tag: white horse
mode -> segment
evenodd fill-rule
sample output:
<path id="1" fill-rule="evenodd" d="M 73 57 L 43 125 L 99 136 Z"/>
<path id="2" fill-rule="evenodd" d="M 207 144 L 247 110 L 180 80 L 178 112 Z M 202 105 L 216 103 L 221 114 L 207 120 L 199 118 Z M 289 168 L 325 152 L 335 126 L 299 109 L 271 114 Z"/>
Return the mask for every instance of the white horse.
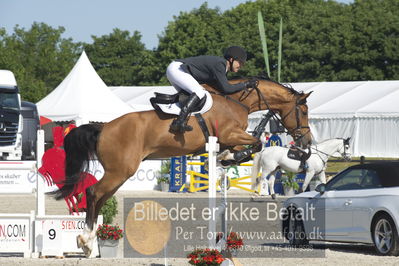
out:
<path id="1" fill-rule="evenodd" d="M 252 174 L 252 189 L 255 191 L 259 184 L 258 173 L 262 167 L 262 174 L 260 178 L 261 188 L 264 184 L 263 183 L 268 177 L 268 184 L 272 198 L 275 198 L 274 186 L 275 178 L 275 174 L 280 168 L 291 172 L 297 173 L 303 171 L 300 167 L 300 161 L 289 158 L 287 155 L 289 148 L 277 146 L 273 146 L 262 149 L 262 151 L 256 154 L 253 161 Z M 308 168 L 306 170 L 306 176 L 302 188 L 300 188 L 299 192 L 305 191 L 313 176 L 318 175 L 321 182 L 326 183 L 325 171 L 329 157 L 338 151 L 345 160 L 350 160 L 351 158 L 349 143 L 349 138 L 345 139 L 341 138 L 335 138 L 326 140 L 316 145 L 312 145 L 311 148 L 312 153 L 307 161 Z M 267 192 L 261 192 L 260 195 L 267 195 Z"/>

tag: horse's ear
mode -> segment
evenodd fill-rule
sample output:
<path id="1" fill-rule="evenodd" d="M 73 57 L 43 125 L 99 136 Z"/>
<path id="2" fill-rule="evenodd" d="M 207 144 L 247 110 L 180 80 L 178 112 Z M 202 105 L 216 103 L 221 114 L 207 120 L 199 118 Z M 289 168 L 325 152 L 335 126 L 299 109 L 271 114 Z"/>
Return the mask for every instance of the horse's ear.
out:
<path id="1" fill-rule="evenodd" d="M 302 94 L 299 99 L 298 102 L 300 104 L 306 104 L 306 100 L 310 95 L 313 91 L 310 91 L 312 92 Z"/>
<path id="2" fill-rule="evenodd" d="M 344 139 L 344 143 L 349 145 L 349 142 L 351 137 L 347 137 L 349 138 Z"/>
<path id="3" fill-rule="evenodd" d="M 313 91 L 308 92 L 310 93 L 305 93 L 304 95 L 304 99 L 306 99 L 311 95 Z"/>

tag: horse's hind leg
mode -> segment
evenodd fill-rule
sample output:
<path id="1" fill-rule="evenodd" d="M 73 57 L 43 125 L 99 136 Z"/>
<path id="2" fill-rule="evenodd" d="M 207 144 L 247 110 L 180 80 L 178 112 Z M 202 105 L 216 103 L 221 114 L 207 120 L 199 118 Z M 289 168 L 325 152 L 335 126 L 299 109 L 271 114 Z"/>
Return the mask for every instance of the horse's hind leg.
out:
<path id="1" fill-rule="evenodd" d="M 268 182 L 269 182 L 269 186 L 270 194 L 272 198 L 272 199 L 276 199 L 276 195 L 274 189 L 275 177 L 276 171 L 277 170 L 273 171 L 270 175 Z"/>
<path id="2" fill-rule="evenodd" d="M 112 196 L 123 183 L 127 180 L 129 176 L 125 174 L 116 172 L 111 172 L 105 171 L 103 178 L 97 183 L 87 189 L 87 200 L 86 223 L 85 228 L 83 234 L 77 237 L 77 241 L 78 247 L 81 247 L 87 257 L 90 257 L 92 251 L 92 247 L 96 234 L 96 224 L 98 215 L 101 208 L 107 199 Z"/>
<path id="3" fill-rule="evenodd" d="M 269 195 L 269 190 L 267 180 L 266 180 L 269 175 L 269 172 L 264 169 L 263 170 L 260 179 L 260 184 L 259 195 L 261 196 L 265 196 Z"/>
<path id="4" fill-rule="evenodd" d="M 86 201 L 87 205 L 86 210 L 86 221 L 85 226 L 83 231 L 83 235 L 78 235 L 77 238 L 77 244 L 78 248 L 82 248 L 84 252 L 87 257 L 91 257 L 92 248 L 91 250 L 92 243 L 89 243 L 91 238 L 94 238 L 92 233 L 96 231 L 96 225 L 97 219 L 94 220 L 95 203 L 94 192 L 94 185 L 89 187 L 86 190 Z"/>

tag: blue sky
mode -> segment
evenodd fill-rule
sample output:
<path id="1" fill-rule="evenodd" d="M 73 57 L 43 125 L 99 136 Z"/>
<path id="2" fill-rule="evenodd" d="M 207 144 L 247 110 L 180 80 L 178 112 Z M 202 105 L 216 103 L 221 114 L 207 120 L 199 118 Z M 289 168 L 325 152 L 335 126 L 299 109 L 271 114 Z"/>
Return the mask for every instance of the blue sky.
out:
<path id="1" fill-rule="evenodd" d="M 62 37 L 67 38 L 71 37 L 73 41 L 92 42 L 91 35 L 100 36 L 110 34 L 114 28 L 125 30 L 132 32 L 136 30 L 140 32 L 142 36 L 141 40 L 149 50 L 158 45 L 158 39 L 157 35 L 161 34 L 169 22 L 182 11 L 189 11 L 200 6 L 206 0 L 0 0 L 0 27 L 4 27 L 9 35 L 11 34 L 16 24 L 28 30 L 31 26 L 33 22 L 43 22 L 55 28 L 63 26 L 65 31 Z M 242 3 L 256 0 L 208 0 L 208 6 L 212 8 L 219 7 L 222 11 L 230 9 Z M 340 0 L 340 2 L 353 2 L 349 0 Z"/>

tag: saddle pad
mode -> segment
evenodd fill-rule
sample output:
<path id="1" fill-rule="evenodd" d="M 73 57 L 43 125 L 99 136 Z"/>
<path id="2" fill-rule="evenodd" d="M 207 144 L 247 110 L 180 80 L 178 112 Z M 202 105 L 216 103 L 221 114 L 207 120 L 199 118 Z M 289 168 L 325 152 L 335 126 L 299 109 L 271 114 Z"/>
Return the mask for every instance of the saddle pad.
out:
<path id="1" fill-rule="evenodd" d="M 178 103 L 174 103 L 172 104 L 158 104 L 158 105 L 163 112 L 166 113 L 170 114 L 179 115 L 181 109 L 180 108 L 180 104 Z M 204 105 L 200 111 L 191 113 L 191 115 L 194 115 L 198 113 L 202 114 L 206 112 L 212 107 L 213 101 L 213 100 L 209 92 L 205 91 L 206 97 L 206 101 Z"/>

